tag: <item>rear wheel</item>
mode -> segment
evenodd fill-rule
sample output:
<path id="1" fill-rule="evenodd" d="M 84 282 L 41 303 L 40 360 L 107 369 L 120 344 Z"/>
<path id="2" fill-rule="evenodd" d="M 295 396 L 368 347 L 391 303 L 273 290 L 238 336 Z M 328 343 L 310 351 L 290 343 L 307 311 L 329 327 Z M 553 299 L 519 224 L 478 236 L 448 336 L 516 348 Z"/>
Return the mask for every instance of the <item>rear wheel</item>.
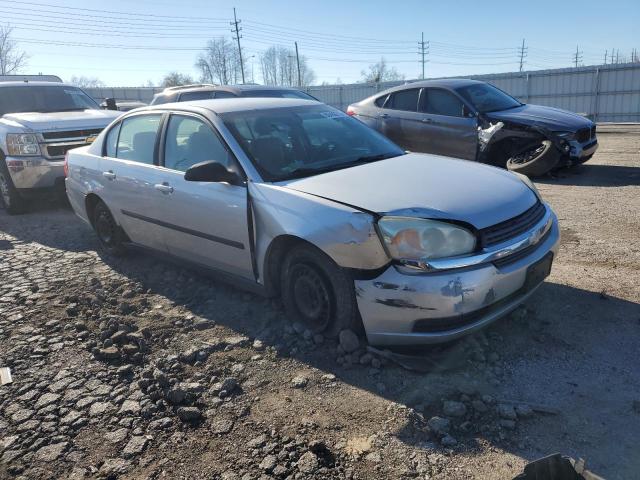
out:
<path id="1" fill-rule="evenodd" d="M 22 213 L 25 211 L 26 203 L 25 201 L 15 187 L 9 173 L 5 162 L 4 157 L 0 156 L 0 202 L 7 212 L 7 213 L 12 215 Z"/>
<path id="2" fill-rule="evenodd" d="M 324 333 L 334 336 L 344 329 L 361 330 L 361 324 L 356 306 L 353 280 L 349 274 L 318 249 L 309 245 L 302 244 L 293 248 L 284 261 L 281 272 L 281 293 L 286 312 L 292 321 L 300 321 L 315 333 Z"/>
<path id="3" fill-rule="evenodd" d="M 102 249 L 107 253 L 114 256 L 122 256 L 126 251 L 124 244 L 125 237 L 122 230 L 117 224 L 110 211 L 104 202 L 98 201 L 93 210 L 92 223 Z"/>

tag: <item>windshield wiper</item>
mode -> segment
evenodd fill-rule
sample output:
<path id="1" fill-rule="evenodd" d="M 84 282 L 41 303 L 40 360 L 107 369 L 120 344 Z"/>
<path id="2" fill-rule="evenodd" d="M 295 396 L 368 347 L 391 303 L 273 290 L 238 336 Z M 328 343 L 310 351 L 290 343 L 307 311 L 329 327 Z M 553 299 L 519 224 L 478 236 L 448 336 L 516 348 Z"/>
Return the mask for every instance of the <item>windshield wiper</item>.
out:
<path id="1" fill-rule="evenodd" d="M 404 152 L 399 155 L 392 153 L 386 153 L 359 157 L 352 161 L 344 163 L 331 165 L 323 167 L 318 167 L 314 168 L 310 167 L 301 167 L 294 170 L 283 179 L 294 179 L 328 172 L 352 167 L 390 158 L 406 154 Z"/>
<path id="2" fill-rule="evenodd" d="M 85 108 L 79 108 L 75 107 L 77 108 L 59 109 L 57 109 L 50 112 L 51 113 L 63 112 L 74 111 L 83 111 L 87 109 Z"/>

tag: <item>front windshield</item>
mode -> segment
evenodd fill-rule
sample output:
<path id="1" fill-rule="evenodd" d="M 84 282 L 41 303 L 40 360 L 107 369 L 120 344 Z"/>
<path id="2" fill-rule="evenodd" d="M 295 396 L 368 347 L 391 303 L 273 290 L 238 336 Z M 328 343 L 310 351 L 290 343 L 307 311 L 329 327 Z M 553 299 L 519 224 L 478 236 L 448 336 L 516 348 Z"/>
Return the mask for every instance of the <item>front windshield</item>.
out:
<path id="1" fill-rule="evenodd" d="M 55 112 L 94 109 L 99 109 L 98 104 L 79 88 L 70 86 L 56 85 L 47 86 L 26 84 L 22 86 L 0 86 L 0 116 L 10 113 L 31 112 Z"/>
<path id="2" fill-rule="evenodd" d="M 519 101 L 497 88 L 489 84 L 481 83 L 459 88 L 456 91 L 472 104 L 478 112 L 483 113 L 504 110 L 517 107 L 522 105 Z"/>
<path id="3" fill-rule="evenodd" d="M 266 181 L 275 181 L 308 176 L 370 162 L 403 155 L 403 150 L 359 121 L 335 109 L 322 105 L 262 110 L 254 110 L 228 113 L 222 115 L 223 121 Z"/>

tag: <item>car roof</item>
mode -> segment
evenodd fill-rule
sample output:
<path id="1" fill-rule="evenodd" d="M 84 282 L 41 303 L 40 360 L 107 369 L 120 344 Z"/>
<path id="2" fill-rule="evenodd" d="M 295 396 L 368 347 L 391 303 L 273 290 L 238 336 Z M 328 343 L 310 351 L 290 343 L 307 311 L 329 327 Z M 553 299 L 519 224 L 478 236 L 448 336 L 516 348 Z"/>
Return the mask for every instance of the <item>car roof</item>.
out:
<path id="1" fill-rule="evenodd" d="M 70 87 L 79 88 L 79 87 L 69 84 L 59 82 L 47 81 L 5 81 L 0 82 L 0 87 L 9 86 L 53 86 Z"/>
<path id="2" fill-rule="evenodd" d="M 373 96 L 377 97 L 391 92 L 411 88 L 424 88 L 429 87 L 452 88 L 457 88 L 477 84 L 483 84 L 487 83 L 477 80 L 453 78 L 447 79 L 440 79 L 422 80 L 408 83 L 387 89 Z"/>
<path id="3" fill-rule="evenodd" d="M 166 95 L 197 91 L 227 91 L 239 95 L 242 91 L 261 90 L 281 91 L 286 90 L 299 90 L 293 87 L 272 86 L 260 85 L 201 85 L 185 86 L 184 88 L 176 87 L 170 87 L 155 95 Z"/>
<path id="4" fill-rule="evenodd" d="M 321 102 L 312 100 L 293 98 L 289 98 L 235 97 L 237 98 L 213 99 L 182 102 L 165 103 L 142 108 L 136 111 L 163 110 L 190 110 L 189 106 L 195 109 L 205 109 L 217 114 L 254 110 L 261 110 L 275 108 L 289 108 L 302 106 L 325 105 Z"/>

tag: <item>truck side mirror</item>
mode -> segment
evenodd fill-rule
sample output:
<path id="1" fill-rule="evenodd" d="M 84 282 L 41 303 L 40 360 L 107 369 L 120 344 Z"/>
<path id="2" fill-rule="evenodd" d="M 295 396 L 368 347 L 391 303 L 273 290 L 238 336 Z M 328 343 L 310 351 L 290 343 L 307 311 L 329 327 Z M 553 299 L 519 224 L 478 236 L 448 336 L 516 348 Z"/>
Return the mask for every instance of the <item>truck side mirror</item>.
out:
<path id="1" fill-rule="evenodd" d="M 104 103 L 106 109 L 109 110 L 116 110 L 118 109 L 114 98 L 105 98 Z"/>

